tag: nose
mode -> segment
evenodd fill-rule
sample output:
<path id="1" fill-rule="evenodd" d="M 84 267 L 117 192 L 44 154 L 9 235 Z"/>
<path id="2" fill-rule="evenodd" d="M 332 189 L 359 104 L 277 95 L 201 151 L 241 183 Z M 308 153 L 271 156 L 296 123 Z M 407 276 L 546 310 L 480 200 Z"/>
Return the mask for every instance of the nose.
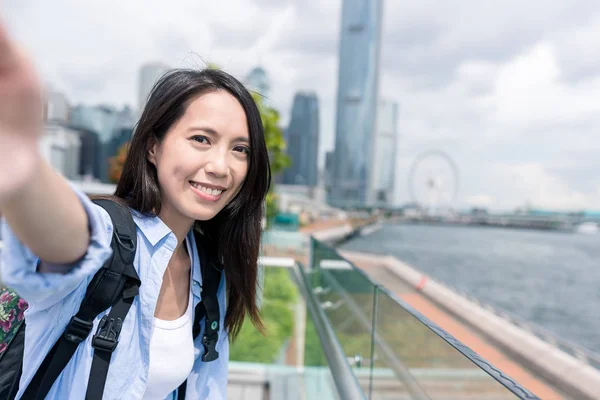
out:
<path id="1" fill-rule="evenodd" d="M 219 178 L 226 177 L 229 169 L 228 166 L 227 156 L 225 152 L 219 151 L 214 151 L 210 156 L 205 166 L 206 173 L 214 176 Z"/>

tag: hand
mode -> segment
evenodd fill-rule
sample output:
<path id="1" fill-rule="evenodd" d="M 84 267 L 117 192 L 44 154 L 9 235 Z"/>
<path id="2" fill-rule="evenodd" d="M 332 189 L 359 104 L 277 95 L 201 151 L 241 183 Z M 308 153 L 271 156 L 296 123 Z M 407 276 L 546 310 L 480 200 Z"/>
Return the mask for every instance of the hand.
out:
<path id="1" fill-rule="evenodd" d="M 0 21 L 0 204 L 8 200 L 27 184 L 35 184 L 35 173 L 40 157 L 38 147 L 38 140 L 43 131 L 43 111 L 42 88 L 32 64 L 25 55 L 9 37 L 4 27 Z"/>

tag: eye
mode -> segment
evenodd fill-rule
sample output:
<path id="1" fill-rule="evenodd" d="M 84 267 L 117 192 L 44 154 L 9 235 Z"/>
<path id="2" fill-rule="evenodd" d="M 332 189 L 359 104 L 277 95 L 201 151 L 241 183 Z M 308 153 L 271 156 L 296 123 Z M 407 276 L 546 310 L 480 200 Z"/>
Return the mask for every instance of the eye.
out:
<path id="1" fill-rule="evenodd" d="M 191 136 L 191 140 L 198 142 L 198 143 L 207 144 L 209 143 L 209 141 L 207 137 L 203 135 L 196 135 L 192 137 Z"/>
<path id="2" fill-rule="evenodd" d="M 245 155 L 249 155 L 250 150 L 249 147 L 245 146 L 235 146 L 233 150 L 237 152 L 241 152 L 245 154 Z"/>

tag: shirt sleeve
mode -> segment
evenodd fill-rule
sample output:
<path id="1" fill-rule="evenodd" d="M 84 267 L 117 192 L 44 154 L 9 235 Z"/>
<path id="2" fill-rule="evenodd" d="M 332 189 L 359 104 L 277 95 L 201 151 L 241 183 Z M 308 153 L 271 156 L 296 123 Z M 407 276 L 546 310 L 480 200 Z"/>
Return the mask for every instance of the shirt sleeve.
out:
<path id="1" fill-rule="evenodd" d="M 16 237 L 4 219 L 0 222 L 3 241 L 3 246 L 0 256 L 0 278 L 3 284 L 11 288 L 29 303 L 29 309 L 39 311 L 51 307 L 66 297 L 82 284 L 88 285 L 93 275 L 97 272 L 112 253 L 110 245 L 113 228 L 111 219 L 107 212 L 101 207 L 95 204 L 78 188 L 71 184 L 72 188 L 81 202 L 87 214 L 90 232 L 90 241 L 86 254 L 78 261 L 72 264 L 72 268 L 67 273 L 49 272 L 38 272 L 39 258 Z M 64 270 L 64 266 L 59 266 L 45 263 L 43 271 L 53 271 Z"/>

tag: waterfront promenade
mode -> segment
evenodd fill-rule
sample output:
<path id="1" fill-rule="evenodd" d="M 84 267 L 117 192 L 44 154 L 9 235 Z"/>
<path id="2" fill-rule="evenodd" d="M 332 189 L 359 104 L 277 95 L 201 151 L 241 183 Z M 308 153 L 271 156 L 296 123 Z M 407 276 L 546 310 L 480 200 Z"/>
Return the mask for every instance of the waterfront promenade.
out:
<path id="1" fill-rule="evenodd" d="M 408 305 L 427 318 L 542 399 L 600 399 L 600 371 L 592 365 L 594 360 L 585 360 L 586 354 L 577 355 L 560 350 L 553 342 L 553 337 L 543 341 L 529 330 L 515 325 L 485 307 L 467 299 L 442 284 L 435 281 L 410 266 L 395 258 L 355 252 L 344 251 L 339 254 L 368 274 L 373 281 L 377 282 L 395 294 Z M 303 232 L 331 243 L 336 243 L 355 234 L 360 224 L 350 224 L 337 221 L 326 221 L 303 228 Z"/>
<path id="2" fill-rule="evenodd" d="M 402 300 L 477 353 L 492 364 L 531 391 L 542 399 L 556 400 L 565 398 L 557 390 L 524 368 L 479 334 L 472 328 L 430 300 L 420 292 L 422 285 L 427 285 L 427 280 L 423 280 L 421 285 L 411 286 L 386 266 L 388 261 L 381 257 L 362 253 L 342 252 L 341 255 L 345 257 L 367 273 L 373 280 L 380 283 L 397 295 Z"/>

